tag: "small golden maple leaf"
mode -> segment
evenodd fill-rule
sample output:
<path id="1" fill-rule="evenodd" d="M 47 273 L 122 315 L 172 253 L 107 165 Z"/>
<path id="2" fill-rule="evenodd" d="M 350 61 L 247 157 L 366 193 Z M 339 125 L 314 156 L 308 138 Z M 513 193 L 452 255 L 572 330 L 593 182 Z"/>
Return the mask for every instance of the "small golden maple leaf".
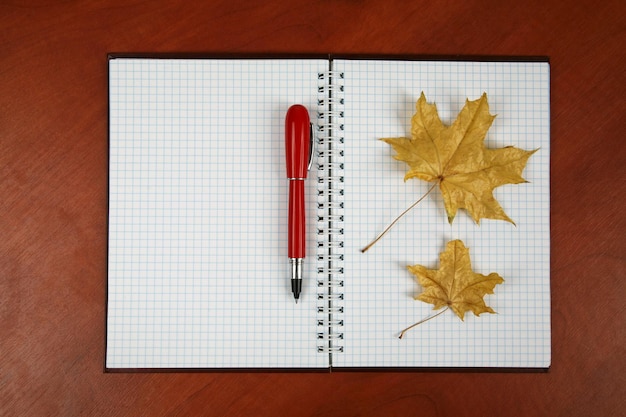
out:
<path id="1" fill-rule="evenodd" d="M 424 290 L 414 298 L 434 305 L 433 309 L 436 310 L 446 306 L 441 312 L 421 320 L 405 329 L 400 334 L 398 338 L 402 338 L 407 331 L 441 314 L 450 309 L 463 321 L 466 312 L 471 311 L 477 316 L 483 313 L 496 313 L 493 309 L 485 304 L 483 297 L 487 294 L 492 294 L 495 286 L 504 282 L 503 278 L 495 272 L 488 275 L 477 274 L 472 270 L 469 252 L 461 240 L 454 240 L 447 243 L 445 250 L 440 255 L 440 264 L 439 269 L 428 269 L 421 265 L 407 266 L 408 269 L 415 277 Z"/>
<path id="2" fill-rule="evenodd" d="M 445 250 L 440 255 L 440 264 L 439 269 L 428 269 L 421 265 L 408 266 L 408 270 L 412 273 L 423 288 L 423 292 L 414 298 L 432 304 L 436 310 L 447 306 L 463 321 L 466 311 L 471 311 L 477 316 L 484 312 L 495 313 L 493 309 L 486 305 L 483 298 L 486 294 L 492 294 L 495 286 L 504 282 L 503 278 L 495 272 L 485 276 L 474 272 L 471 267 L 469 252 L 461 240 L 454 240 L 447 243 Z"/>
<path id="3" fill-rule="evenodd" d="M 408 164 L 410 168 L 404 177 L 405 181 L 412 178 L 417 178 L 438 184 L 442 193 L 448 219 L 451 224 L 459 208 L 467 210 L 475 222 L 479 223 L 482 218 L 498 219 L 514 223 L 506 214 L 493 195 L 493 189 L 504 184 L 514 184 L 527 182 L 521 175 L 529 157 L 537 150 L 527 151 L 510 146 L 498 149 L 487 149 L 484 144 L 484 138 L 495 117 L 489 113 L 488 99 L 485 93 L 475 101 L 466 100 L 465 105 L 452 125 L 447 127 L 441 122 L 435 105 L 427 103 L 423 91 L 416 104 L 416 112 L 412 119 L 411 138 L 381 138 L 398 152 L 394 158 Z"/>

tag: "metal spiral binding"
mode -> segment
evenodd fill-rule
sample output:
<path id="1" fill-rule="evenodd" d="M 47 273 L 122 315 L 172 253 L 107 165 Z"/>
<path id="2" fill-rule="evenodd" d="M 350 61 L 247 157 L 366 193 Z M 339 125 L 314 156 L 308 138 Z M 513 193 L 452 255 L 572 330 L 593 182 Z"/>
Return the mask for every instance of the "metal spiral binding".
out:
<path id="1" fill-rule="evenodd" d="M 317 119 L 317 166 L 318 170 L 317 217 L 318 233 L 317 256 L 318 264 L 317 275 L 318 348 L 318 352 L 331 354 L 330 358 L 332 366 L 332 353 L 343 352 L 343 300 L 343 270 L 344 248 L 343 239 L 343 207 L 344 181 L 343 172 L 344 166 L 343 133 L 344 73 L 331 70 L 327 72 L 318 74 L 318 89 L 319 93 Z"/>

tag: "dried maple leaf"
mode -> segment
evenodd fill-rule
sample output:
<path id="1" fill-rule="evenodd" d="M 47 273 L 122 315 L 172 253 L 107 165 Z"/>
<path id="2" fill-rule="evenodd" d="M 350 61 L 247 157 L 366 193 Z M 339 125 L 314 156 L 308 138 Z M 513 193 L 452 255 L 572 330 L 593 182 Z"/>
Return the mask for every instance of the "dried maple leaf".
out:
<path id="1" fill-rule="evenodd" d="M 513 223 L 493 196 L 493 189 L 504 184 L 514 184 L 527 182 L 521 175 L 529 157 L 537 150 L 527 151 L 510 146 L 498 149 L 487 149 L 484 144 L 485 136 L 495 117 L 489 113 L 488 96 L 484 94 L 476 101 L 467 101 L 452 126 L 445 126 L 440 119 L 435 105 L 427 103 L 423 92 L 416 103 L 416 112 L 412 119 L 411 138 L 381 138 L 397 151 L 396 159 L 407 163 L 410 168 L 405 176 L 405 180 L 415 178 L 438 183 L 442 193 L 449 222 L 452 222 L 459 208 L 466 209 L 477 224 L 483 218 L 504 220 Z"/>
<path id="2" fill-rule="evenodd" d="M 393 147 L 396 152 L 394 158 L 408 164 L 409 169 L 403 179 L 417 178 L 434 183 L 427 193 L 404 212 L 384 231 L 371 243 L 361 251 L 366 251 L 388 231 L 398 220 L 418 203 L 438 185 L 442 193 L 448 220 L 451 224 L 459 208 L 466 209 L 476 223 L 480 223 L 480 219 L 485 218 L 503 220 L 513 223 L 493 195 L 493 190 L 500 185 L 523 183 L 527 181 L 521 176 L 529 157 L 537 150 L 527 151 L 510 146 L 498 149 L 487 149 L 484 144 L 485 136 L 495 117 L 489 113 L 487 95 L 483 94 L 478 100 L 472 101 L 467 100 L 452 126 L 446 126 L 441 122 L 435 105 L 427 103 L 423 91 L 416 104 L 416 112 L 412 118 L 411 138 L 386 138 L 380 139 Z"/>
<path id="3" fill-rule="evenodd" d="M 492 294 L 495 286 L 504 282 L 503 278 L 495 272 L 486 276 L 472 271 L 468 247 L 467 249 L 461 240 L 454 240 L 447 243 L 446 248 L 440 255 L 440 264 L 439 269 L 428 269 L 421 265 L 408 266 L 408 270 L 416 277 L 424 291 L 414 298 L 434 305 L 433 310 L 448 307 L 442 313 L 449 308 L 463 321 L 466 312 L 471 311 L 477 316 L 483 313 L 496 313 L 493 309 L 486 305 L 483 298 L 486 294 Z M 411 326 L 401 333 L 400 338 L 408 330 L 425 321 L 436 316 L 434 315 Z"/>

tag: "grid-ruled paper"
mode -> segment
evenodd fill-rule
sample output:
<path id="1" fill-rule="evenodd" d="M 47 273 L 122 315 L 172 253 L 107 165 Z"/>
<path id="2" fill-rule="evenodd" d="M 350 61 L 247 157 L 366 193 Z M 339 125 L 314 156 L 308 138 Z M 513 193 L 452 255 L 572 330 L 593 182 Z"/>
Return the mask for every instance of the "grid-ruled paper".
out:
<path id="1" fill-rule="evenodd" d="M 317 74 L 328 69 L 327 60 L 252 60 L 146 59 L 114 58 L 109 62 L 110 96 L 109 249 L 106 367 L 111 368 L 157 368 L 328 367 L 328 355 L 317 354 L 315 280 L 315 234 L 310 232 L 305 270 L 310 279 L 306 280 L 300 302 L 296 306 L 290 291 L 287 261 L 287 186 L 284 150 L 284 116 L 289 106 L 298 102 L 313 110 L 317 108 Z M 307 213 L 309 230 L 315 230 L 315 208 L 313 203 Z M 310 197 L 315 189 L 315 177 L 307 185 Z"/>
<path id="2" fill-rule="evenodd" d="M 333 355 L 333 367 L 422 367 L 548 367 L 550 363 L 549 218 L 549 163 L 550 149 L 549 64 L 533 62 L 419 62 L 334 60 L 334 70 L 344 72 L 345 155 L 344 292 L 344 353 Z M 386 236 L 364 255 L 359 251 L 399 214 L 428 190 L 430 184 L 417 180 L 403 181 L 406 165 L 392 158 L 396 151 L 377 138 L 410 136 L 410 119 L 415 110 L 415 102 L 423 90 L 429 102 L 436 103 L 442 122 L 451 124 L 467 99 L 476 100 L 485 91 L 488 95 L 491 113 L 498 115 L 486 136 L 486 146 L 495 148 L 511 145 L 528 150 L 540 148 L 530 159 L 523 174 L 529 183 L 498 187 L 494 195 L 517 226 L 506 222 L 483 219 L 478 227 L 463 210 L 458 213 L 452 225 L 448 224 L 440 192 L 434 192 L 415 208 Z M 484 299 L 498 314 L 466 315 L 464 323 L 450 311 L 413 329 L 401 341 L 397 336 L 402 329 L 433 314 L 432 305 L 412 299 L 421 290 L 405 266 L 415 264 L 438 269 L 439 255 L 448 240 L 461 239 L 469 247 L 473 270 L 480 273 L 498 272 L 506 281 Z"/>

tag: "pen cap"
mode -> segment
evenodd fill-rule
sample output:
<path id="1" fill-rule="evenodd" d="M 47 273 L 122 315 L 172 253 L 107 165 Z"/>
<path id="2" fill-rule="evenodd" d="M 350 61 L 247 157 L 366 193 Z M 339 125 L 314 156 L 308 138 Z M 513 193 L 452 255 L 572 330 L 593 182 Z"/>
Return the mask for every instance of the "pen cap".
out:
<path id="1" fill-rule="evenodd" d="M 293 105 L 288 109 L 285 122 L 285 138 L 287 178 L 294 179 L 298 178 L 302 179 L 307 177 L 308 168 L 310 153 L 310 119 L 307 109 L 301 105 Z"/>

